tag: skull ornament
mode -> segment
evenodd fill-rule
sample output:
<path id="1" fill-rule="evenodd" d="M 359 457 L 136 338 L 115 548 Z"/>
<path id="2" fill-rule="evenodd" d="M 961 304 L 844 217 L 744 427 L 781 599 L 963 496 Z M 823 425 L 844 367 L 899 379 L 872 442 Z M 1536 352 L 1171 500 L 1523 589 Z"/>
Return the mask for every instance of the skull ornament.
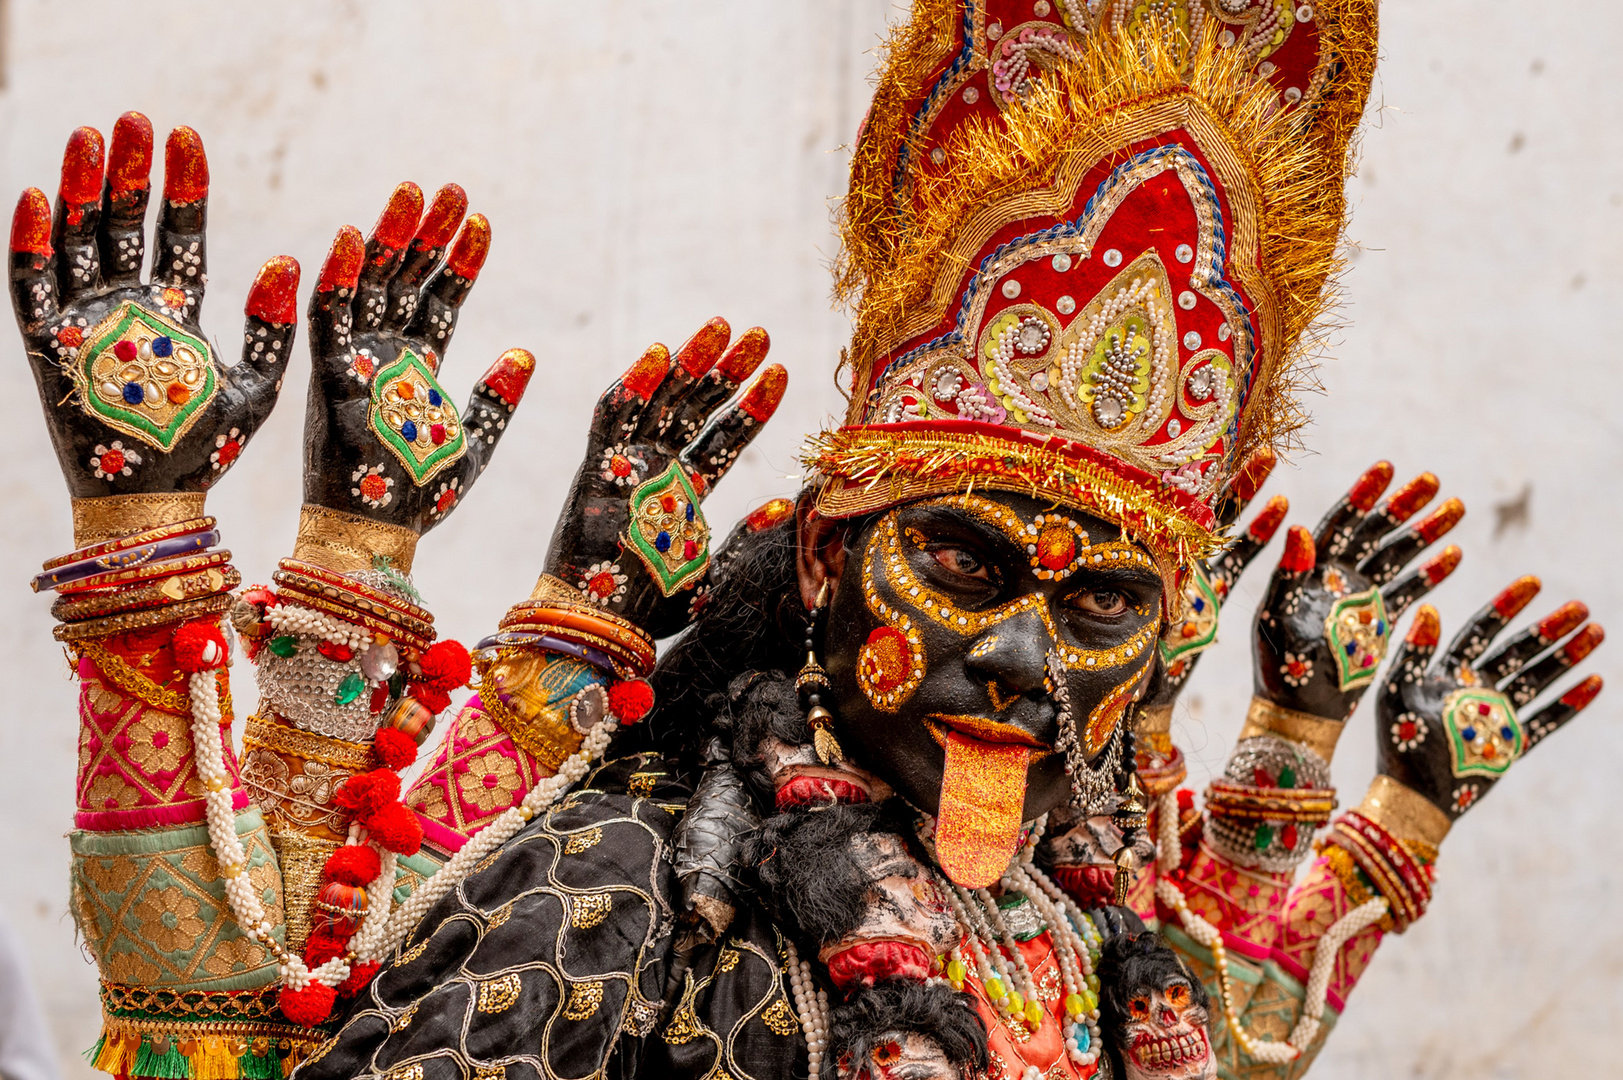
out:
<path id="1" fill-rule="evenodd" d="M 1126 1080 L 1211 1080 L 1217 1075 L 1208 1037 L 1209 997 L 1203 985 L 1183 965 L 1171 948 L 1154 932 L 1118 936 L 1107 944 L 1100 971 L 1102 991 L 1101 1026 L 1106 1039 L 1118 1051 Z"/>

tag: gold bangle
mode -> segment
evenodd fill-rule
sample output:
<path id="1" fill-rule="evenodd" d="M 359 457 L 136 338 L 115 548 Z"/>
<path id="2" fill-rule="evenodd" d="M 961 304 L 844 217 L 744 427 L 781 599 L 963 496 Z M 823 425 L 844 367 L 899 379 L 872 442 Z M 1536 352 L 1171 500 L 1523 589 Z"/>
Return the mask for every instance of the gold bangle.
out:
<path id="1" fill-rule="evenodd" d="M 225 613 L 235 600 L 230 594 L 221 594 L 200 600 L 188 601 L 155 609 L 125 613 L 78 622 L 60 624 L 52 631 L 56 640 L 65 642 L 110 636 L 136 629 L 185 621 Z"/>
<path id="2" fill-rule="evenodd" d="M 72 511 L 75 546 L 80 548 L 167 525 L 203 517 L 205 495 L 201 493 L 156 493 L 72 499 Z"/>
<path id="3" fill-rule="evenodd" d="M 164 606 L 230 591 L 241 585 L 241 574 L 233 567 L 226 565 L 169 577 L 124 588 L 110 594 L 102 593 L 85 596 L 62 596 L 53 603 L 50 613 L 60 621 L 69 622 Z"/>
<path id="4" fill-rule="evenodd" d="M 387 558 L 392 567 L 402 573 L 410 573 L 418 536 L 412 529 L 306 503 L 301 509 L 298 530 L 292 558 L 340 573 L 372 569 L 375 557 Z"/>
<path id="5" fill-rule="evenodd" d="M 1337 742 L 1345 726 L 1343 722 L 1284 708 L 1260 697 L 1253 697 L 1239 740 L 1265 735 L 1275 735 L 1305 747 L 1318 755 L 1327 765 L 1331 762 Z"/>
<path id="6" fill-rule="evenodd" d="M 1446 836 L 1452 824 L 1445 813 L 1422 795 L 1400 782 L 1384 774 L 1377 774 L 1356 811 L 1383 829 L 1400 842 L 1416 842 L 1430 846 L 1434 851 Z"/>

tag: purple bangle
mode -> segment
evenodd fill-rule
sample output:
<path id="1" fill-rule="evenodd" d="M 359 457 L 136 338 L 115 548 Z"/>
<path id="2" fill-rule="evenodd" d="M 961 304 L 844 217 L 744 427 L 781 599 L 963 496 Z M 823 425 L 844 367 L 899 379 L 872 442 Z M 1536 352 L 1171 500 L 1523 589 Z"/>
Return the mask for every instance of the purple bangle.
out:
<path id="1" fill-rule="evenodd" d="M 31 585 L 35 592 L 55 590 L 59 586 L 99 574 L 123 570 L 167 559 L 207 550 L 215 545 L 220 539 L 217 529 L 168 539 L 63 565 L 42 573 L 34 578 Z"/>
<path id="2" fill-rule="evenodd" d="M 614 661 L 609 655 L 599 650 L 573 643 L 550 635 L 512 631 L 507 631 L 484 639 L 477 644 L 474 651 L 507 646 L 522 646 L 540 648 L 570 656 L 592 665 L 613 679 L 622 678 Z"/>

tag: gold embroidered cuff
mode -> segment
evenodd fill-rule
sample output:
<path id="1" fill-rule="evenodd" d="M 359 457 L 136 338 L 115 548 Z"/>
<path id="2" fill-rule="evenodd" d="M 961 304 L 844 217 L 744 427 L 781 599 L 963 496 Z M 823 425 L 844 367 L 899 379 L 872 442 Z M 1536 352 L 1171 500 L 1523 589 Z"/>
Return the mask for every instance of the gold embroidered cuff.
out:
<path id="1" fill-rule="evenodd" d="M 1246 721 L 1239 736 L 1240 740 L 1265 735 L 1274 735 L 1301 745 L 1314 752 L 1328 764 L 1332 759 L 1337 742 L 1344 727 L 1344 723 L 1281 707 L 1263 698 L 1253 697 Z"/>
<path id="2" fill-rule="evenodd" d="M 306 503 L 301 509 L 297 536 L 292 557 L 338 573 L 371 569 L 375 558 L 387 558 L 393 568 L 403 573 L 410 573 L 418 536 L 412 529 Z"/>
<path id="3" fill-rule="evenodd" d="M 80 548 L 170 524 L 200 518 L 204 515 L 205 494 L 199 493 L 156 493 L 72 499 L 72 511 L 75 546 Z"/>
<path id="4" fill-rule="evenodd" d="M 1446 814 L 1423 796 L 1391 777 L 1381 774 L 1374 778 L 1362 802 L 1356 809 L 1358 813 L 1381 827 L 1401 842 L 1415 842 L 1435 848 L 1445 838 L 1452 825 Z"/>
<path id="5" fill-rule="evenodd" d="M 1139 709 L 1134 727 L 1134 733 L 1145 748 L 1163 756 L 1170 756 L 1172 749 L 1170 733 L 1174 705 L 1170 704 L 1149 706 Z"/>

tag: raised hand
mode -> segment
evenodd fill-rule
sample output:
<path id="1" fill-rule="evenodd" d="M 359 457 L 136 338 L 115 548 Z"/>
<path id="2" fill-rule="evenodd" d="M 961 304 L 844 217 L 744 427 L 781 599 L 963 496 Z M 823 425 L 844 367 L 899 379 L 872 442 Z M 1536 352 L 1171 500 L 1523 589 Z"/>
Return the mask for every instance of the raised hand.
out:
<path id="1" fill-rule="evenodd" d="M 1375 504 L 1392 481 L 1393 467 L 1383 460 L 1368 470 L 1319 524 L 1316 535 L 1297 525 L 1288 530 L 1285 550 L 1255 622 L 1254 694 L 1283 708 L 1334 721 L 1345 720 L 1374 678 L 1386 651 L 1393 623 L 1407 608 L 1457 568 L 1461 551 L 1451 544 L 1406 574 L 1405 567 L 1462 519 L 1464 505 L 1451 497 L 1414 525 L 1405 524 L 1434 498 L 1439 486 L 1436 476 L 1422 472 L 1379 506 Z"/>
<path id="2" fill-rule="evenodd" d="M 1225 603 L 1236 581 L 1273 537 L 1289 508 L 1288 499 L 1275 495 L 1244 531 L 1207 562 L 1194 564 L 1184 587 L 1184 617 L 1168 624 L 1159 644 L 1164 674 L 1156 681 L 1144 708 L 1169 707 L 1186 684 L 1203 652 L 1216 642 L 1220 607 Z M 1254 453 L 1231 481 L 1215 509 L 1220 529 L 1234 525 L 1276 466 L 1278 456 L 1266 449 Z"/>
<path id="3" fill-rule="evenodd" d="M 754 373 L 769 349 L 768 335 L 760 328 L 747 329 L 729 349 L 730 328 L 723 318 L 711 319 L 672 357 L 664 345 L 654 344 L 602 397 L 597 405 L 587 449 L 547 555 L 546 572 L 575 587 L 606 610 L 624 616 L 657 638 L 677 631 L 691 619 L 709 572 L 709 531 L 698 504 L 777 409 L 787 385 L 787 371 L 780 365 L 769 365 L 736 402 L 726 404 Z"/>
<path id="4" fill-rule="evenodd" d="M 294 337 L 299 266 L 289 257 L 272 258 L 260 271 L 248 296 L 242 358 L 229 364 L 216 354 L 198 321 L 207 279 L 205 242 L 208 169 L 201 139 L 190 127 L 171 131 L 165 149 L 164 190 L 157 221 L 149 282 L 141 283 L 154 134 L 148 118 L 131 111 L 117 120 L 106 155 L 99 131 L 85 126 L 72 133 L 65 152 L 55 213 L 40 190 L 25 190 L 15 210 L 11 236 L 11 287 L 13 303 L 62 471 L 74 498 L 203 491 L 216 484 L 273 409 Z"/>
<path id="5" fill-rule="evenodd" d="M 1405 641 L 1389 665 L 1378 698 L 1377 736 L 1379 771 L 1417 791 L 1454 820 L 1476 803 L 1522 755 L 1569 721 L 1593 700 L 1603 687 L 1601 676 L 1591 675 L 1533 712 L 1527 706 L 1605 639 L 1601 625 L 1585 622 L 1589 613 L 1583 603 L 1569 602 L 1488 653 L 1492 641 L 1541 589 L 1537 577 L 1520 578 L 1474 616 L 1441 656 L 1435 656 L 1441 633 L 1438 614 L 1429 604 L 1420 607 Z"/>
<path id="6" fill-rule="evenodd" d="M 340 230 L 323 267 L 308 313 L 314 371 L 306 413 L 305 503 L 400 527 L 420 535 L 444 520 L 484 470 L 535 368 L 532 355 L 517 348 L 502 354 L 480 379 L 460 414 L 437 380 L 461 307 L 488 253 L 491 229 L 482 214 L 464 218 L 468 203 L 461 188 L 450 184 L 439 190 L 425 215 L 422 190 L 410 182 L 398 185 L 368 240 L 350 225 Z"/>

